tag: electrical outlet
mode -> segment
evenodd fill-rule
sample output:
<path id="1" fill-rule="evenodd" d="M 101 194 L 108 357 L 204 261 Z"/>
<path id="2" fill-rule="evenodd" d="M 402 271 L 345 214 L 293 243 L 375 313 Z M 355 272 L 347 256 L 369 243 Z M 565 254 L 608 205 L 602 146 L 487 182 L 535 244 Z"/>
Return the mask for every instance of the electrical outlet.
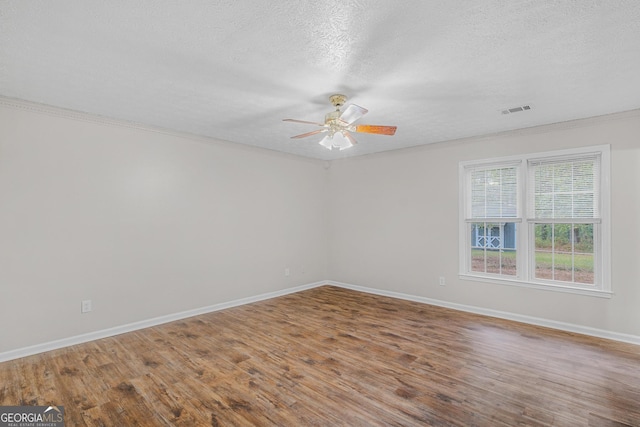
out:
<path id="1" fill-rule="evenodd" d="M 285 277 L 289 277 L 290 275 L 290 270 L 289 268 L 285 268 L 284 271 L 284 275 Z"/>
<path id="2" fill-rule="evenodd" d="M 445 278 L 444 276 L 440 276 L 439 279 L 439 285 L 441 286 L 445 286 Z"/>
<path id="3" fill-rule="evenodd" d="M 87 313 L 92 311 L 92 301 L 90 300 L 83 300 L 81 304 L 81 313 Z"/>

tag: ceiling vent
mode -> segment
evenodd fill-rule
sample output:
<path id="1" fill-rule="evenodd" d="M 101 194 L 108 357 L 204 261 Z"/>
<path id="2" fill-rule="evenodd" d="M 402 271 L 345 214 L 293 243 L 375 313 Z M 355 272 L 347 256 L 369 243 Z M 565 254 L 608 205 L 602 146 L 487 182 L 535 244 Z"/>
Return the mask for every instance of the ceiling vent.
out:
<path id="1" fill-rule="evenodd" d="M 524 106 L 520 106 L 501 110 L 501 113 L 504 115 L 520 112 L 529 110 L 532 108 L 528 105 L 522 105 Z"/>

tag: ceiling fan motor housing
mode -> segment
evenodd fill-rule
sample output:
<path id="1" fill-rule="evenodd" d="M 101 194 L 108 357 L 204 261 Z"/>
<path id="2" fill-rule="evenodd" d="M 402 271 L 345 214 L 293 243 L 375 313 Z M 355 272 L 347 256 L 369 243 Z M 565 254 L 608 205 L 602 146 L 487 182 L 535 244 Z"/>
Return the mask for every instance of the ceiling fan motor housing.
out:
<path id="1" fill-rule="evenodd" d="M 341 114 L 342 114 L 340 110 L 336 110 L 325 115 L 325 123 L 329 128 L 330 135 L 334 135 L 337 132 L 347 131 L 356 129 L 352 126 L 340 119 Z"/>

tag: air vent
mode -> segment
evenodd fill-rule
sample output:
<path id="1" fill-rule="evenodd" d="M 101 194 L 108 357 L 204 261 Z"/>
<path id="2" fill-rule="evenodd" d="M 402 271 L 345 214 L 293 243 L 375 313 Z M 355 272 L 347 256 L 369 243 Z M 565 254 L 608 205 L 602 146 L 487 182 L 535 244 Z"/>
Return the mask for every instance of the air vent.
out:
<path id="1" fill-rule="evenodd" d="M 520 106 L 501 110 L 501 113 L 504 115 L 520 112 L 529 110 L 532 108 L 528 105 L 523 105 L 525 106 Z"/>

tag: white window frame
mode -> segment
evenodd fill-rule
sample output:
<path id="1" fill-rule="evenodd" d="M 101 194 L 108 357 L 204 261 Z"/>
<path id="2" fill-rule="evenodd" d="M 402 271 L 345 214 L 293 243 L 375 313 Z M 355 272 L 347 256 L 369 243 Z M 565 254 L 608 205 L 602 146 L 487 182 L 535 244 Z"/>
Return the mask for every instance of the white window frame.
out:
<path id="1" fill-rule="evenodd" d="M 612 295 L 611 284 L 610 169 L 610 145 L 598 145 L 579 148 L 460 162 L 459 167 L 459 275 L 461 279 L 573 293 L 608 298 Z M 531 199 L 528 195 L 528 169 L 530 161 L 543 159 L 548 160 L 565 158 L 569 159 L 588 155 L 596 155 L 600 157 L 599 198 L 600 219 L 594 227 L 594 285 L 538 279 L 534 277 L 533 271 L 535 262 L 533 231 L 534 225 L 533 219 L 527 217 L 530 211 L 527 205 Z M 471 221 L 468 214 L 470 189 L 467 175 L 469 169 L 500 167 L 506 165 L 516 165 L 518 175 L 517 218 L 508 219 L 508 222 L 516 222 L 516 260 L 517 276 L 511 276 L 471 271 Z"/>

